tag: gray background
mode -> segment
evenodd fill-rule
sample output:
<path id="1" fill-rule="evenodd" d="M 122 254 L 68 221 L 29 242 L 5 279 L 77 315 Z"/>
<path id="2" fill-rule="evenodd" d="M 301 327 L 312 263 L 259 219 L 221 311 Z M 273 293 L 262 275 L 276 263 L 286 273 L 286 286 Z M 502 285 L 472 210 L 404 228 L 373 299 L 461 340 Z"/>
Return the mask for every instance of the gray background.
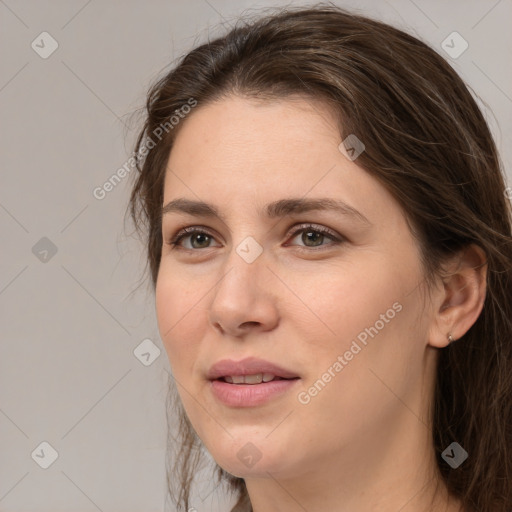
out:
<path id="1" fill-rule="evenodd" d="M 2 64 L 0 72 L 1 160 L 0 214 L 0 318 L 1 322 L 0 391 L 0 511 L 171 511 L 165 499 L 165 400 L 169 364 L 157 330 L 153 297 L 147 284 L 137 287 L 144 265 L 142 248 L 122 222 L 131 179 L 127 177 L 100 201 L 92 193 L 127 161 L 137 126 L 128 116 L 143 104 L 148 84 L 180 54 L 231 24 L 241 12 L 263 6 L 287 5 L 283 2 L 255 2 L 227 0 L 147 1 L 30 1 L 0 0 L 0 42 Z M 338 2 L 402 28 L 426 41 L 447 58 L 487 105 L 481 103 L 493 131 L 511 184 L 512 37 L 509 28 L 512 11 L 512 0 L 473 1 L 369 0 Z M 218 492 L 209 493 L 207 476 L 205 489 L 191 500 L 198 511 L 227 510 Z M 455 30 L 470 44 L 459 58 L 450 58 L 440 44 Z M 49 39 L 38 37 L 45 30 L 58 42 L 58 49 L 45 60 L 30 46 L 34 40 L 40 51 L 51 49 Z M 44 441 L 56 450 L 59 456 L 46 470 L 39 466 L 52 457 Z"/>

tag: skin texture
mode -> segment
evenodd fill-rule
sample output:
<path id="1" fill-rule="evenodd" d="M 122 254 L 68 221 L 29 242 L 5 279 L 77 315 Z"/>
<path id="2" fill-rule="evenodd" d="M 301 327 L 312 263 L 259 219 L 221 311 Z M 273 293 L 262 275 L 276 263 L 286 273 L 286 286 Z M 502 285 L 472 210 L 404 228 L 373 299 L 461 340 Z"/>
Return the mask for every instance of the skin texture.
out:
<path id="1" fill-rule="evenodd" d="M 185 410 L 198 435 L 221 468 L 245 480 L 255 512 L 293 511 L 395 511 L 460 510 L 455 500 L 447 500 L 442 485 L 434 496 L 437 471 L 429 424 L 429 410 L 438 350 L 448 344 L 447 334 L 458 340 L 477 319 L 485 296 L 485 267 L 474 270 L 484 256 L 474 246 L 448 265 L 454 276 L 438 282 L 428 300 L 417 244 L 410 232 L 401 207 L 379 182 L 338 150 L 341 139 L 327 107 L 310 99 L 298 97 L 269 102 L 233 96 L 199 107 L 184 121 L 168 161 L 163 204 L 178 197 L 214 203 L 226 220 L 175 213 L 163 215 L 162 230 L 164 244 L 156 289 L 156 304 L 158 325 Z M 205 375 L 212 364 L 224 358 L 239 360 L 247 356 L 260 357 L 294 371 L 301 379 L 291 391 L 262 405 L 248 408 L 228 407 L 215 399 Z M 272 220 L 259 213 L 268 202 L 293 197 L 341 199 L 365 215 L 371 226 L 339 213 L 315 211 Z M 307 404 L 298 402 L 297 392 L 306 391 L 344 354 L 362 331 L 374 325 L 397 302 L 402 307 L 348 362 Z M 293 228 L 303 222 L 330 229 L 341 242 L 336 244 L 327 236 L 314 242 Z M 235 250 L 250 235 L 264 251 L 253 263 L 247 263 Z M 175 247 L 167 242 L 185 226 L 204 226 L 211 239 L 188 235 Z M 250 441 L 262 458 L 250 468 L 236 454 Z"/>

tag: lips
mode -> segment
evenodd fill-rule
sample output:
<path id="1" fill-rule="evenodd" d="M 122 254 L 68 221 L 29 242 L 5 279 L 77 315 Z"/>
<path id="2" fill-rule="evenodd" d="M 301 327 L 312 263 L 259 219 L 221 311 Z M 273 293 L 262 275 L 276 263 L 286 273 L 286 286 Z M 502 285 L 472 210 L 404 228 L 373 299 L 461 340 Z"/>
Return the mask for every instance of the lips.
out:
<path id="1" fill-rule="evenodd" d="M 249 357 L 238 361 L 227 359 L 221 360 L 214 364 L 208 371 L 207 376 L 208 380 L 215 380 L 220 379 L 227 382 L 231 379 L 235 382 L 241 383 L 243 382 L 247 383 L 251 382 L 251 377 L 245 378 L 245 376 L 258 376 L 256 375 L 266 376 L 265 381 L 270 375 L 274 378 L 271 380 L 290 379 L 296 379 L 300 377 L 294 372 L 278 365 L 265 360 L 253 357 Z M 258 383 L 258 377 L 253 384 Z M 238 377 L 244 377 L 243 381 Z"/>
<path id="2" fill-rule="evenodd" d="M 233 408 L 246 408 L 262 406 L 269 402 L 280 399 L 285 399 L 298 384 L 300 377 L 294 372 L 271 362 L 253 357 L 249 357 L 240 361 L 228 360 L 221 360 L 214 364 L 208 372 L 207 376 L 210 382 L 209 388 L 216 399 L 225 406 Z"/>

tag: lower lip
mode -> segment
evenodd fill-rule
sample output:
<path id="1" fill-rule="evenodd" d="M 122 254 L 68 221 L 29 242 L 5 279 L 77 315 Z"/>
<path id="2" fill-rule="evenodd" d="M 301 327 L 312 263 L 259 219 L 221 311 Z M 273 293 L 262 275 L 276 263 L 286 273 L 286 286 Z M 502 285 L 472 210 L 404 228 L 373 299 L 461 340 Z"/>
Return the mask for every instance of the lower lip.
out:
<path id="1" fill-rule="evenodd" d="M 257 384 L 233 384 L 218 380 L 210 381 L 212 391 L 218 400 L 227 405 L 237 407 L 248 407 L 260 405 L 265 403 L 271 399 L 277 397 L 290 390 L 301 379 L 282 379 L 277 381 L 264 382 Z"/>

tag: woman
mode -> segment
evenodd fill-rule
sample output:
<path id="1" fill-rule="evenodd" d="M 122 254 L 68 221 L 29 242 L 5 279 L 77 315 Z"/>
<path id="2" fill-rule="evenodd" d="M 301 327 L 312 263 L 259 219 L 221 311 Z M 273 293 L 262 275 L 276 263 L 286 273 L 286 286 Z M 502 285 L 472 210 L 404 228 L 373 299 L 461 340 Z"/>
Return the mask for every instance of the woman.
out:
<path id="1" fill-rule="evenodd" d="M 204 445 L 217 463 L 219 480 L 229 483 L 238 500 L 232 511 L 468 511 L 509 512 L 512 506 L 512 277 L 511 210 L 498 152 L 482 114 L 462 80 L 437 53 L 419 40 L 388 25 L 333 6 L 288 9 L 231 30 L 227 35 L 196 48 L 149 90 L 146 121 L 135 148 L 140 172 L 132 191 L 129 210 L 136 225 L 145 234 L 160 333 L 167 352 L 179 397 L 170 414 L 179 413 L 178 453 L 168 482 L 179 510 L 191 508 L 190 487 L 199 461 L 197 448 Z"/>

